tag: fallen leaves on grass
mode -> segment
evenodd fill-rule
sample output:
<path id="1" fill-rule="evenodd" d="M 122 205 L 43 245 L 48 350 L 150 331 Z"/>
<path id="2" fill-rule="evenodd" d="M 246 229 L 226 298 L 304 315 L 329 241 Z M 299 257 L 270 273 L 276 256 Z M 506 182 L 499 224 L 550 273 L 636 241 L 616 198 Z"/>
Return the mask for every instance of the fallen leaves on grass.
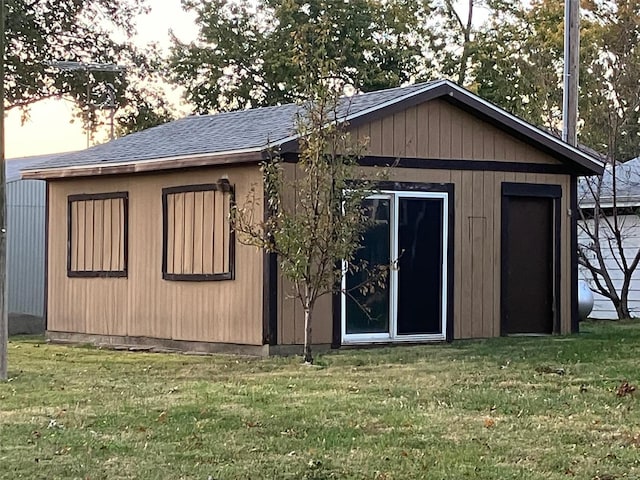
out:
<path id="1" fill-rule="evenodd" d="M 495 426 L 495 420 L 491 418 L 485 418 L 484 423 L 485 428 L 491 428 Z"/>
<path id="2" fill-rule="evenodd" d="M 558 368 L 546 366 L 541 366 L 543 367 L 537 367 L 535 370 L 536 372 L 546 374 L 550 374 L 565 375 L 566 373 L 565 369 L 563 368 Z"/>
<path id="3" fill-rule="evenodd" d="M 621 383 L 621 385 L 617 388 L 616 395 L 619 397 L 623 397 L 627 395 L 632 394 L 636 389 L 636 387 L 630 384 L 626 381 L 625 381 Z"/>
<path id="4" fill-rule="evenodd" d="M 54 455 L 65 455 L 71 452 L 71 447 L 66 446 L 59 449 L 54 452 Z"/>
<path id="5" fill-rule="evenodd" d="M 50 419 L 49 423 L 47 427 L 49 429 L 64 429 L 64 425 L 58 422 L 54 419 Z"/>
<path id="6" fill-rule="evenodd" d="M 634 435 L 630 434 L 626 434 L 625 437 L 625 442 L 626 444 L 634 447 L 639 447 L 640 449 L 640 433 L 638 433 Z"/>

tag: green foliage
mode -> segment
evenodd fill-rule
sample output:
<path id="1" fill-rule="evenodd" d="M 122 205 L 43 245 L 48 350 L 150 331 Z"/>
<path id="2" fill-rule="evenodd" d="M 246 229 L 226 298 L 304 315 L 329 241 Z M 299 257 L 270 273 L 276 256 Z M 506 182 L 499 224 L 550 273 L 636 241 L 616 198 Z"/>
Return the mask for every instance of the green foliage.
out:
<path id="1" fill-rule="evenodd" d="M 73 101 L 79 108 L 78 115 L 91 125 L 98 123 L 100 106 L 106 104 L 105 85 L 110 83 L 115 91 L 117 103 L 125 119 L 124 123 L 130 130 L 132 123 L 139 126 L 151 119 L 146 112 L 155 111 L 161 116 L 168 114 L 167 107 L 158 96 L 148 95 L 150 87 L 141 85 L 141 79 L 147 80 L 157 74 L 157 53 L 152 49 L 141 49 L 131 44 L 136 16 L 146 12 L 145 0 L 92 0 L 88 1 L 66 0 L 5 0 L 6 11 L 5 102 L 5 109 L 22 108 L 24 115 L 28 115 L 28 105 L 43 99 L 62 96 Z M 61 71 L 51 64 L 59 61 L 70 61 L 121 65 L 127 68 L 125 72 L 113 72 Z"/>
<path id="2" fill-rule="evenodd" d="M 399 1 L 357 0 L 350 2 L 330 0 L 261 0 L 256 2 L 247 0 L 188 0 L 182 3 L 186 9 L 196 13 L 200 32 L 195 42 L 186 45 L 175 39 L 171 59 L 174 81 L 186 87 L 188 100 L 194 103 L 198 112 L 203 113 L 293 102 L 307 100 L 307 85 L 302 78 L 306 66 L 299 61 L 301 53 L 330 60 L 334 63 L 330 75 L 346 86 L 365 91 L 397 86 L 409 80 L 415 75 L 422 60 L 420 42 L 424 37 L 425 19 L 430 10 L 421 0 Z M 301 52 L 302 44 L 307 51 Z"/>
<path id="3" fill-rule="evenodd" d="M 127 99 L 118 111 L 116 118 L 117 123 L 116 136 L 121 136 L 172 121 L 174 117 L 167 103 L 163 92 L 156 89 L 145 86 L 139 86 L 138 88 L 132 89 L 127 93 Z"/>
<path id="4" fill-rule="evenodd" d="M 469 75 L 478 94 L 536 125 L 542 126 L 555 133 L 560 132 L 562 115 L 562 97 L 564 9 L 562 2 L 547 0 L 536 0 L 527 5 L 523 4 L 493 17 L 477 36 Z M 629 0 L 621 0 L 614 2 L 582 2 L 579 116 L 581 127 L 579 133 L 580 142 L 594 148 L 609 158 L 624 161 L 640 154 L 640 50 L 637 46 L 640 42 L 640 3 Z"/>
<path id="5" fill-rule="evenodd" d="M 602 3 L 590 2 L 596 4 L 590 7 L 594 20 L 588 27 L 586 41 L 592 43 L 585 46 L 587 50 L 585 66 L 591 76 L 586 77 L 590 82 L 583 85 L 583 100 L 580 106 L 585 125 L 580 133 L 582 141 L 607 155 L 608 159 L 622 162 L 640 156 L 640 3 L 634 0 L 619 0 L 615 2 Z"/>
<path id="6" fill-rule="evenodd" d="M 241 242 L 259 247 L 278 255 L 281 274 L 291 281 L 295 294 L 305 313 L 305 361 L 311 362 L 311 320 L 317 299 L 324 295 L 339 291 L 342 274 L 341 262 L 353 260 L 369 221 L 361 201 L 376 189 L 371 181 L 358 179 L 357 160 L 362 147 L 350 137 L 344 121 L 348 111 L 348 101 L 339 99 L 337 89 L 321 81 L 317 86 L 309 90 L 311 98 L 301 106 L 297 122 L 298 146 L 298 163 L 287 167 L 277 156 L 263 163 L 264 195 L 257 199 L 255 190 L 244 205 L 236 206 L 233 213 L 235 229 Z M 268 213 L 264 221 L 255 222 L 255 213 L 263 204 Z"/>
<path id="7" fill-rule="evenodd" d="M 305 313 L 304 361 L 311 363 L 312 325 L 313 312 L 318 297 L 339 291 L 342 274 L 342 261 L 351 262 L 362 241 L 363 234 L 369 220 L 363 206 L 363 199 L 375 190 L 374 182 L 363 179 L 356 167 L 364 145 L 351 138 L 348 129 L 349 100 L 340 97 L 345 80 L 340 71 L 340 60 L 327 56 L 335 39 L 329 27 L 333 19 L 322 15 L 315 23 L 302 27 L 291 36 L 294 43 L 292 59 L 299 65 L 295 80 L 306 97 L 300 105 L 296 121 L 297 145 L 297 163 L 286 169 L 277 154 L 262 165 L 264 194 L 260 197 L 254 189 L 244 205 L 236 206 L 233 212 L 235 230 L 239 233 L 239 240 L 278 255 L 281 274 L 293 283 L 294 293 Z M 257 221 L 254 214 L 263 208 L 267 211 L 266 219 Z M 370 270 L 373 283 L 384 273 Z M 366 268 L 355 264 L 352 268 Z"/>
<path id="8" fill-rule="evenodd" d="M 471 69 L 477 93 L 481 96 L 534 124 L 557 132 L 561 124 L 562 105 L 563 35 L 564 14 L 562 2 L 534 2 L 530 10 L 523 7 L 492 21 L 482 33 L 478 35 L 475 61 Z"/>

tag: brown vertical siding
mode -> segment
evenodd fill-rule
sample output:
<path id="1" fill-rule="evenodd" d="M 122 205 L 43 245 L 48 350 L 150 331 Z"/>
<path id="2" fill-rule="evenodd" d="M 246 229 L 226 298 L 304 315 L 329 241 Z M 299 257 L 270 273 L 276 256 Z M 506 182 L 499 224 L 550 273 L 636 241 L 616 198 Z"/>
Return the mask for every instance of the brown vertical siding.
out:
<path id="1" fill-rule="evenodd" d="M 569 176 L 548 174 L 529 177 L 524 173 L 501 172 L 422 170 L 410 169 L 395 169 L 392 177 L 399 181 L 433 183 L 442 182 L 446 176 L 455 185 L 454 266 L 454 338 L 476 338 L 496 336 L 500 334 L 501 222 L 501 186 L 504 181 L 528 183 L 553 184 L 562 186 L 561 213 L 562 256 L 561 261 L 561 332 L 567 334 L 570 330 L 570 241 L 570 219 L 568 215 Z"/>
<path id="2" fill-rule="evenodd" d="M 245 167 L 213 168 L 174 173 L 55 181 L 50 184 L 49 266 L 48 329 L 52 331 L 138 336 L 172 339 L 262 345 L 262 253 L 253 247 L 237 245 L 235 253 L 235 280 L 195 282 L 168 281 L 162 279 L 162 188 L 214 182 L 226 177 L 236 189 L 236 200 L 243 202 L 251 186 L 261 185 L 261 174 L 254 165 Z M 123 191 L 129 192 L 129 261 L 127 278 L 70 278 L 66 276 L 67 243 L 66 207 L 68 195 L 83 193 L 100 193 Z M 188 249 L 192 258 L 181 264 L 186 268 L 199 268 L 199 260 L 194 261 L 199 245 L 191 245 Z M 213 266 L 214 259 L 202 254 L 202 260 Z M 216 261 L 221 265 L 229 259 L 222 256 Z M 220 243 L 229 242 L 229 236 L 223 236 Z M 121 213 L 116 210 L 112 210 L 112 219 Z M 221 212 L 228 215 L 228 210 L 221 206 Z M 182 237 L 176 235 L 176 245 Z M 196 202 L 195 197 L 187 202 Z"/>
<path id="3" fill-rule="evenodd" d="M 478 119 L 443 100 L 434 100 L 358 127 L 355 132 L 355 136 L 360 139 L 369 137 L 369 145 L 366 151 L 368 155 L 434 159 L 452 159 L 502 161 L 543 164 L 559 164 L 559 161 L 495 127 L 489 123 Z"/>
<path id="4" fill-rule="evenodd" d="M 569 176 L 550 174 L 531 176 L 525 173 L 502 172 L 429 170 L 399 168 L 392 171 L 392 179 L 404 182 L 453 183 L 455 188 L 454 262 L 453 273 L 454 278 L 453 307 L 454 338 L 484 338 L 500 335 L 501 237 L 501 186 L 503 182 L 554 184 L 562 186 L 561 213 L 562 256 L 561 261 L 561 332 L 567 334 L 570 330 L 570 291 L 571 287 L 569 266 L 570 254 L 570 220 L 567 214 L 569 187 Z M 280 279 L 278 286 L 279 299 L 278 308 L 278 342 L 282 344 L 300 344 L 303 338 L 303 320 L 302 311 L 295 299 L 291 298 L 292 289 L 287 282 Z M 314 322 L 314 343 L 329 343 L 331 339 L 331 304 L 328 298 L 318 305 Z"/>
<path id="5" fill-rule="evenodd" d="M 453 274 L 454 278 L 453 307 L 454 338 L 480 338 L 500 335 L 501 237 L 501 186 L 503 182 L 554 184 L 562 186 L 561 213 L 562 256 L 561 261 L 561 332 L 570 332 L 570 220 L 567 215 L 569 203 L 569 175 L 504 172 L 497 171 L 443 170 L 397 168 L 393 170 L 391 179 L 404 182 L 453 183 L 455 188 L 454 253 Z M 559 165 L 559 161 L 498 129 L 442 100 L 434 100 L 358 127 L 353 133 L 360 141 L 368 139 L 367 154 L 375 155 L 433 159 L 504 161 L 537 164 Z M 278 344 L 300 344 L 304 336 L 302 311 L 295 299 L 291 298 L 291 286 L 280 278 L 278 285 Z M 314 322 L 314 342 L 328 344 L 331 340 L 331 304 L 328 298 L 318 305 Z M 287 165 L 289 175 L 295 175 L 296 170 L 293 165 Z M 296 202 L 291 192 L 289 201 Z"/>
<path id="6" fill-rule="evenodd" d="M 68 219 L 71 223 L 70 228 L 69 267 L 72 272 L 109 272 L 124 271 L 126 268 L 123 249 L 125 244 L 123 224 L 124 216 L 119 214 L 120 210 L 124 210 L 124 198 L 106 198 L 94 199 L 89 198 L 72 200 L 69 206 Z M 116 211 L 115 222 L 113 218 L 113 210 Z"/>
<path id="7" fill-rule="evenodd" d="M 293 285 L 279 273 L 278 278 L 278 299 L 277 306 L 278 328 L 278 344 L 302 344 L 304 339 L 304 313 L 299 300 L 295 296 Z M 312 323 L 313 331 L 313 342 L 319 344 L 330 344 L 332 340 L 332 295 L 325 295 L 318 300 L 314 312 L 314 318 Z M 296 192 L 292 189 L 287 189 L 283 201 L 290 205 L 297 205 Z M 284 164 L 285 171 L 288 178 L 295 179 L 298 170 L 294 164 Z"/>

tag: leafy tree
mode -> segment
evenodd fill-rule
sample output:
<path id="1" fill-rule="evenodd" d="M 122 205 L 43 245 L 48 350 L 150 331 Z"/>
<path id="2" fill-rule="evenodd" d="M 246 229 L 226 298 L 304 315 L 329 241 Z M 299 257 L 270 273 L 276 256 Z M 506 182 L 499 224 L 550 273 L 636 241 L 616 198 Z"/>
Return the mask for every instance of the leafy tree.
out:
<path id="1" fill-rule="evenodd" d="M 359 289 L 370 291 L 386 280 L 387 265 L 376 266 L 359 264 L 354 259 L 369 221 L 363 200 L 375 190 L 375 184 L 369 180 L 359 180 L 357 161 L 363 146 L 350 137 L 345 120 L 348 114 L 348 101 L 340 99 L 342 77 L 334 77 L 337 62 L 324 55 L 333 37 L 322 32 L 328 32 L 325 23 L 332 20 L 325 17 L 300 29 L 293 37 L 296 45 L 294 60 L 301 65 L 300 76 L 294 80 L 305 86 L 306 100 L 300 103 L 300 112 L 297 119 L 298 151 L 297 172 L 294 179 L 288 174 L 277 155 L 263 163 L 264 196 L 252 190 L 244 205 L 236 206 L 233 212 L 234 226 L 241 242 L 259 247 L 278 256 L 280 271 L 293 285 L 293 294 L 304 310 L 305 332 L 303 360 L 312 364 L 312 330 L 314 309 L 318 298 L 341 290 L 342 260 L 346 261 L 352 271 L 358 271 L 362 280 Z M 263 207 L 268 211 L 266 220 L 257 221 L 253 215 Z"/>
<path id="2" fill-rule="evenodd" d="M 491 19 L 477 36 L 470 71 L 477 92 L 485 98 L 537 125 L 559 134 L 562 117 L 564 11 L 562 2 L 547 0 L 533 0 L 529 5 L 521 4 Z M 613 160 L 622 161 L 635 157 L 640 151 L 640 116 L 638 112 L 640 89 L 640 52 L 636 46 L 640 38 L 640 4 L 632 0 L 618 0 L 614 2 L 582 2 L 580 56 L 580 89 L 579 108 L 580 122 L 579 140 Z"/>
<path id="3" fill-rule="evenodd" d="M 168 113 L 167 106 L 156 97 L 147 95 L 149 87 L 141 88 L 139 80 L 154 76 L 157 69 L 156 54 L 153 49 L 140 49 L 131 44 L 136 16 L 146 12 L 145 0 L 6 0 L 6 27 L 7 49 L 5 57 L 5 106 L 7 110 L 21 108 L 24 115 L 28 115 L 28 108 L 32 103 L 49 98 L 64 97 L 73 100 L 79 108 L 79 115 L 91 125 L 98 121 L 99 104 L 107 100 L 99 94 L 98 88 L 109 83 L 113 88 L 118 106 L 129 116 L 144 118 L 139 112 L 155 111 L 160 115 L 152 121 L 164 120 Z M 95 72 L 84 69 L 72 71 L 61 70 L 52 65 L 61 61 L 70 61 L 100 64 L 117 64 L 127 67 L 124 72 Z M 131 125 L 130 117 L 126 123 Z"/>
<path id="4" fill-rule="evenodd" d="M 557 133 L 561 124 L 563 55 L 563 38 L 564 12 L 562 2 L 551 2 L 534 0 L 529 8 L 521 6 L 500 17 L 492 18 L 477 38 L 477 44 L 471 69 L 478 94 L 536 125 L 541 126 Z"/>
<path id="5" fill-rule="evenodd" d="M 422 61 L 420 39 L 425 38 L 425 19 L 430 9 L 420 0 L 356 0 L 349 2 L 338 0 L 184 0 L 184 8 L 196 13 L 200 31 L 196 42 L 185 44 L 175 39 L 170 62 L 175 82 L 185 86 L 188 100 L 194 103 L 198 112 L 204 113 L 216 110 L 229 110 L 301 101 L 306 97 L 306 86 L 300 81 L 305 66 L 298 63 L 301 31 L 305 34 L 304 41 L 333 62 L 331 76 L 342 85 L 365 91 L 397 86 L 411 79 L 418 71 Z M 328 31 L 322 32 L 317 28 L 321 23 Z M 320 41 L 320 35 L 328 37 L 328 42 Z"/>
<path id="6" fill-rule="evenodd" d="M 463 1 L 449 0 L 432 0 L 430 4 L 432 13 L 429 20 L 429 28 L 425 30 L 426 37 L 423 43 L 426 47 L 423 52 L 428 59 L 428 63 L 424 65 L 422 76 L 426 78 L 448 78 L 460 85 L 475 90 L 472 65 L 477 59 L 478 38 L 484 34 L 488 28 L 492 28 L 496 25 L 501 25 L 501 20 L 512 13 L 519 2 L 515 0 L 467 0 Z M 487 16 L 492 20 L 488 22 L 477 20 L 482 16 Z"/>
<path id="7" fill-rule="evenodd" d="M 581 208 L 581 221 L 579 225 L 583 240 L 579 242 L 579 263 L 589 274 L 593 288 L 612 302 L 620 319 L 631 317 L 628 301 L 630 287 L 640 261 L 640 248 L 634 247 L 628 237 L 633 234 L 628 215 L 637 216 L 637 212 L 630 212 L 619 192 L 637 188 L 637 183 L 630 169 L 620 163 L 640 155 L 640 47 L 640 3 L 628 0 L 620 0 L 611 4 L 593 5 L 593 15 L 592 36 L 598 56 L 590 63 L 590 73 L 597 79 L 586 92 L 582 115 L 586 122 L 581 137 L 586 142 L 603 152 L 607 161 L 607 169 L 603 176 L 584 180 L 585 191 L 589 208 Z M 616 278 L 621 278 L 621 282 L 615 282 Z"/>

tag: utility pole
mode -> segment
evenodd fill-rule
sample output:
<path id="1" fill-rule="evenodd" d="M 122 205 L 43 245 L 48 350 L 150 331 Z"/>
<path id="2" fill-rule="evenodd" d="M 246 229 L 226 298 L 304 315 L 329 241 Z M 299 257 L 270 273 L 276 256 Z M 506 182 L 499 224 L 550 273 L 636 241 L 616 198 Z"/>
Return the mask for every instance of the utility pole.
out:
<path id="1" fill-rule="evenodd" d="M 6 195 L 5 162 L 4 101 L 5 94 L 4 87 L 4 63 L 5 41 L 5 4 L 4 0 L 0 0 L 0 381 L 7 380 L 8 373 L 7 368 L 8 326 L 7 299 L 6 242 L 7 238 L 6 227 Z"/>
<path id="2" fill-rule="evenodd" d="M 564 77 L 563 100 L 563 126 L 562 137 L 564 141 L 574 146 L 577 145 L 578 94 L 579 86 L 579 59 L 580 41 L 579 28 L 580 0 L 565 0 L 565 24 L 564 47 Z"/>

